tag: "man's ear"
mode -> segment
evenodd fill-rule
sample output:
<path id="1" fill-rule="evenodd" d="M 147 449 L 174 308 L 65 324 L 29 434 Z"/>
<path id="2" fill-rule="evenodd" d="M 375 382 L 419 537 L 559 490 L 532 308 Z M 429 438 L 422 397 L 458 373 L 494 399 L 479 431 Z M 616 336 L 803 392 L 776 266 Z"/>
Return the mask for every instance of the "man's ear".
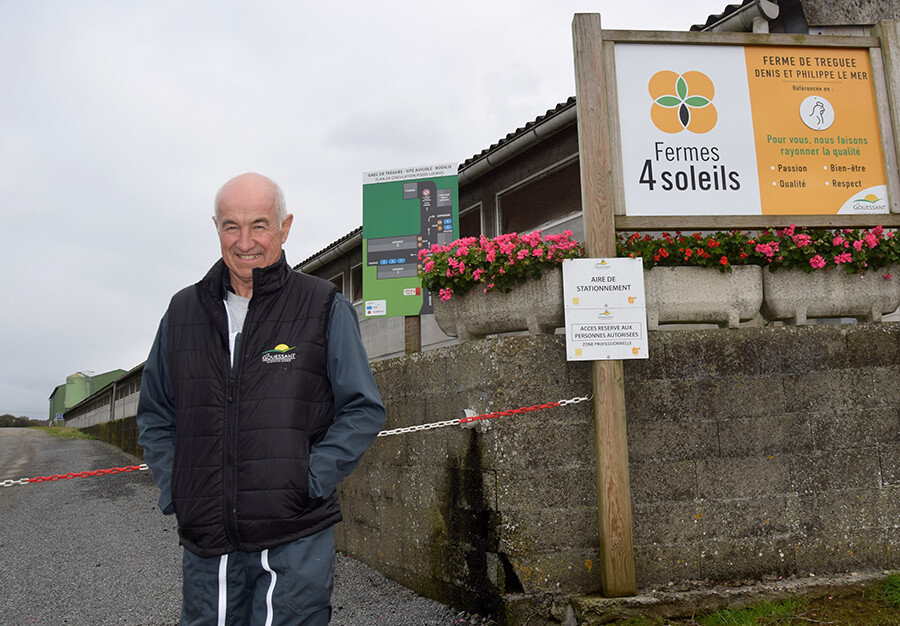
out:
<path id="1" fill-rule="evenodd" d="M 293 216 L 292 214 L 288 214 L 282 222 L 281 231 L 282 244 L 284 244 L 287 238 L 292 224 Z"/>

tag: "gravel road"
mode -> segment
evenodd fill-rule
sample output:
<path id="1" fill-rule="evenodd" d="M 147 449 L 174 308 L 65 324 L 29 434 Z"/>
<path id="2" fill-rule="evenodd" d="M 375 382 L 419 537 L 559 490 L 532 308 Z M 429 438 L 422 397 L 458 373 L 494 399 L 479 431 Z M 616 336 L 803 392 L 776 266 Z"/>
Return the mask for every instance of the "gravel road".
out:
<path id="1" fill-rule="evenodd" d="M 158 493 L 149 472 L 143 471 L 0 488 L 0 624 L 72 625 L 173 625 L 179 620 L 181 597 L 181 553 L 173 517 L 162 515 L 156 507 Z M 339 554 L 336 565 L 332 626 L 436 626 L 484 623 L 481 617 L 461 613 L 410 591 L 353 559 Z M 34 429 L 0 428 L 0 480 L 49 475 L 139 464 L 140 460 L 104 442 L 56 438 Z"/>

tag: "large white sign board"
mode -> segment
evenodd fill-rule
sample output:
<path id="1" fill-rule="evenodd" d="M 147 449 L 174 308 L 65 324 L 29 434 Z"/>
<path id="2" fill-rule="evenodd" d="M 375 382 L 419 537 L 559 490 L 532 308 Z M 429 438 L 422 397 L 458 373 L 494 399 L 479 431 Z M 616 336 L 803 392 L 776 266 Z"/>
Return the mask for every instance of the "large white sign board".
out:
<path id="1" fill-rule="evenodd" d="M 665 45 L 617 42 L 615 56 L 625 204 L 626 215 L 751 215 L 888 213 L 887 189 L 868 49 L 860 48 L 825 48 L 752 46 Z"/>
<path id="2" fill-rule="evenodd" d="M 626 258 L 567 259 L 563 263 L 563 279 L 567 361 L 604 360 L 648 358 L 646 312 L 642 260 Z"/>

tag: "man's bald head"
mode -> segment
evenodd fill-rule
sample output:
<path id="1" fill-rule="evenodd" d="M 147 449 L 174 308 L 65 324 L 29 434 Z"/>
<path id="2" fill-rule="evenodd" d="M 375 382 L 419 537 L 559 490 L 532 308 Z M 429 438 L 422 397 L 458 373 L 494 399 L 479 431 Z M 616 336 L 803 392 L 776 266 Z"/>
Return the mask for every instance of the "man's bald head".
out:
<path id="1" fill-rule="evenodd" d="M 292 223 L 292 215 L 286 214 L 284 198 L 280 188 L 269 178 L 253 173 L 247 173 L 236 177 L 225 183 L 216 195 L 214 221 L 219 237 L 223 260 L 230 272 L 231 286 L 237 295 L 252 298 L 253 284 L 253 270 L 273 266 L 283 257 L 282 246 L 286 240 Z"/>
<path id="2" fill-rule="evenodd" d="M 218 222 L 220 216 L 222 202 L 230 202 L 236 195 L 254 194 L 261 197 L 265 194 L 270 194 L 275 208 L 279 229 L 287 216 L 286 204 L 283 192 L 279 186 L 272 180 L 260 174 L 250 172 L 236 176 L 225 183 L 218 191 L 215 197 L 214 206 L 215 217 Z"/>

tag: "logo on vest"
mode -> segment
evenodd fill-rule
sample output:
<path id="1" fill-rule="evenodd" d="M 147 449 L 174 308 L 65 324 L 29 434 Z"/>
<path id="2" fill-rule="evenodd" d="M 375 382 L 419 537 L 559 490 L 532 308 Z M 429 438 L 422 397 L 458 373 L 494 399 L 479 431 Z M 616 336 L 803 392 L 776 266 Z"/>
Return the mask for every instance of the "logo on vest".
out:
<path id="1" fill-rule="evenodd" d="M 295 360 L 296 354 L 291 352 L 297 347 L 290 347 L 285 344 L 279 344 L 272 349 L 262 352 L 262 363 L 287 363 Z"/>

